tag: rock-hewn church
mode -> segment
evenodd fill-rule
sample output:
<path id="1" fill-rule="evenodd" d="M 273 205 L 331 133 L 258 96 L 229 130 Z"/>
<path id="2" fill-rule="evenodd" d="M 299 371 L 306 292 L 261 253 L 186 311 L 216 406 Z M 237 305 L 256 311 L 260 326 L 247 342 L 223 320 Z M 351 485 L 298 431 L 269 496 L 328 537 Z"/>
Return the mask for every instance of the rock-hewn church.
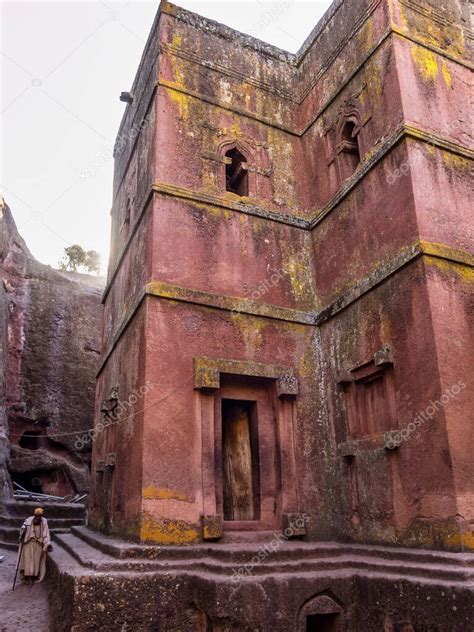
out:
<path id="1" fill-rule="evenodd" d="M 53 578 L 63 598 L 54 629 L 200 631 L 468 631 L 474 624 L 472 584 L 474 539 L 472 291 L 474 257 L 469 248 L 469 162 L 472 157 L 469 118 L 470 35 L 467 3 L 443 0 L 336 0 L 295 55 L 162 1 L 140 63 L 116 142 L 112 221 L 112 251 L 104 300 L 103 339 L 97 391 L 88 524 L 58 538 L 61 545 L 53 555 Z"/>

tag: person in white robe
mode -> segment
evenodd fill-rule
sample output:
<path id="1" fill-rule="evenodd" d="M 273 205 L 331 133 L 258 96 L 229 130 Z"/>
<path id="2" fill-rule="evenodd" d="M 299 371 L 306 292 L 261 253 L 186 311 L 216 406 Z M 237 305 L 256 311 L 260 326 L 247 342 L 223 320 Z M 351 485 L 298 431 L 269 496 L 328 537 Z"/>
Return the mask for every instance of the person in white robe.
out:
<path id="1" fill-rule="evenodd" d="M 47 554 L 51 549 L 51 541 L 48 524 L 42 508 L 35 508 L 33 516 L 28 517 L 24 522 L 20 530 L 19 569 L 22 574 L 22 579 L 29 584 L 42 581 L 45 575 Z"/>

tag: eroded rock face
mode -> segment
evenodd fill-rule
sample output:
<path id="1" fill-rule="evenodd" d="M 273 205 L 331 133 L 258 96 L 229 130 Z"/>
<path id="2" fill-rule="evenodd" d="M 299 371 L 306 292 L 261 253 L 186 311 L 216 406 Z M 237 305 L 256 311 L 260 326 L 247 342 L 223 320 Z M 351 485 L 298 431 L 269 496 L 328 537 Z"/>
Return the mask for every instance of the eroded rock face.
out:
<path id="1" fill-rule="evenodd" d="M 9 483 L 9 477 L 28 489 L 61 496 L 76 492 L 85 493 L 89 487 L 90 444 L 77 439 L 92 426 L 95 385 L 95 373 L 100 350 L 103 279 L 86 275 L 57 271 L 36 261 L 19 235 L 10 208 L 1 200 L 1 236 L 0 267 L 2 278 L 0 293 L 0 392 L 3 396 L 0 411 L 0 481 Z"/>

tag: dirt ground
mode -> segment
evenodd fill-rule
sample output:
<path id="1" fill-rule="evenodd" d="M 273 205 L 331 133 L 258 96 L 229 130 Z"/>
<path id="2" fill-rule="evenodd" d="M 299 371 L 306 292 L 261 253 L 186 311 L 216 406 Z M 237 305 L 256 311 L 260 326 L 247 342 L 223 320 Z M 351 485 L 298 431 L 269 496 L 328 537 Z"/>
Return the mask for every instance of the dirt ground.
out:
<path id="1" fill-rule="evenodd" d="M 0 548 L 0 556 L 5 556 L 3 562 L 0 562 L 0 632 L 21 632 L 25 631 L 50 632 L 48 609 L 46 579 L 41 583 L 30 587 L 23 585 L 20 578 L 17 581 L 17 586 L 14 592 L 11 591 L 16 565 L 16 552 Z"/>

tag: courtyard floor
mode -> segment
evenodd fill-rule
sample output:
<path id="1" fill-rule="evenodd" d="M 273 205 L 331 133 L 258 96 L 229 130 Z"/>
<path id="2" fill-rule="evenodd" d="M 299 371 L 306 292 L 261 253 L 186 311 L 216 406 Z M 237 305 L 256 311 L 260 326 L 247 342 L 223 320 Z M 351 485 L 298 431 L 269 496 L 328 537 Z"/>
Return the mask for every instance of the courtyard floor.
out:
<path id="1" fill-rule="evenodd" d="M 25 631 L 50 632 L 49 621 L 46 580 L 39 584 L 29 587 L 22 584 L 21 579 L 17 578 L 17 585 L 14 592 L 11 591 L 16 565 L 16 551 L 0 548 L 0 557 L 4 556 L 3 562 L 0 562 L 0 632 L 21 632 Z"/>

